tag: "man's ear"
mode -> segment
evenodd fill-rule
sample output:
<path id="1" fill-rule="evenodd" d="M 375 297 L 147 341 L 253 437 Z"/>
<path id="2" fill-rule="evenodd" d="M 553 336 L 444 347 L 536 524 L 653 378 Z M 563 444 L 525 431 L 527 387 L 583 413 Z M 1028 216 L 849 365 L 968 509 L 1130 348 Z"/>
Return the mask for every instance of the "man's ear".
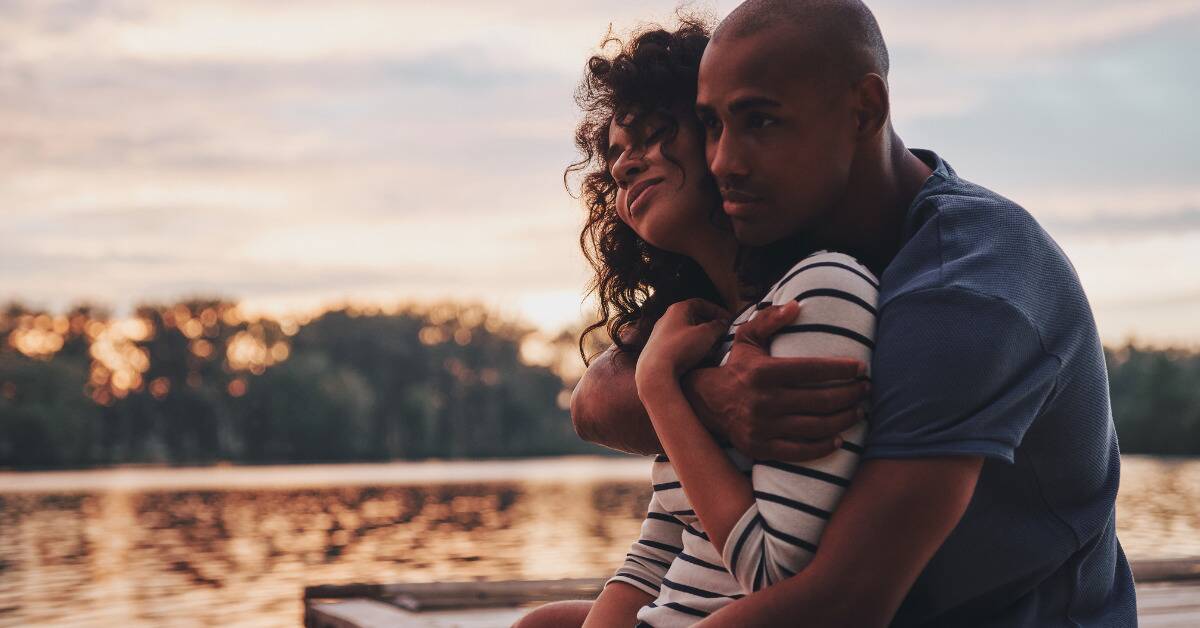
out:
<path id="1" fill-rule="evenodd" d="M 857 134 L 860 140 L 877 135 L 886 127 L 890 114 L 890 102 L 887 83 L 882 77 L 873 73 L 864 76 L 853 88 L 853 103 Z"/>

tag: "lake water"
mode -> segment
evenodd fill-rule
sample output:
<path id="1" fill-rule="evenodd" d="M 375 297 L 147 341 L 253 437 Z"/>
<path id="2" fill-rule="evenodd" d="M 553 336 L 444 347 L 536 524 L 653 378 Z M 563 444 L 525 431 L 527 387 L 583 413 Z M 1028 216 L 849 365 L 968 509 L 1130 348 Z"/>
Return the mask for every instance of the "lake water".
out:
<path id="1" fill-rule="evenodd" d="M 297 626 L 302 618 L 301 596 L 304 585 L 323 583 L 425 581 L 471 579 L 529 579 L 605 576 L 614 568 L 636 535 L 649 496 L 648 463 L 642 459 L 566 458 L 529 461 L 186 469 L 129 469 L 21 474 L 0 472 L 0 626 L 55 625 L 82 626 Z M 1131 559 L 1200 556 L 1200 459 L 1170 459 L 1130 456 L 1125 459 L 1118 512 L 1120 538 Z"/>

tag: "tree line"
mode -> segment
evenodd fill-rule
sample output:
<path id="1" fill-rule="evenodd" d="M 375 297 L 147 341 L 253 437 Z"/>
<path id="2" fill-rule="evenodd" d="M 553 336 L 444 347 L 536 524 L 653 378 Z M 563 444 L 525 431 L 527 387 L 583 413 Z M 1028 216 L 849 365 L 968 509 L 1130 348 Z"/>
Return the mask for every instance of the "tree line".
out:
<path id="1" fill-rule="evenodd" d="M 29 468 L 75 467 L 124 463 L 265 463 L 522 456 L 593 452 L 597 449 L 578 440 L 570 424 L 563 390 L 570 384 L 552 367 L 529 363 L 521 357 L 521 345 L 532 330 L 499 318 L 480 306 L 447 304 L 389 312 L 343 308 L 300 323 L 242 317 L 233 303 L 217 300 L 192 300 L 174 304 L 138 307 L 131 320 L 113 321 L 96 308 L 80 307 L 58 316 L 13 305 L 0 318 L 0 394 L 0 467 Z"/>
<path id="2" fill-rule="evenodd" d="M 532 456 L 600 452 L 576 438 L 566 405 L 577 370 L 563 366 L 578 361 L 572 332 L 540 341 L 541 358 L 527 356 L 533 331 L 474 304 L 445 304 L 392 310 L 341 308 L 301 321 L 243 316 L 235 303 L 215 298 L 138 307 L 132 317 L 115 320 L 99 307 L 79 306 L 59 315 L 14 304 L 0 310 L 0 468 L 53 468 L 135 463 L 205 464 L 221 461 L 252 463 L 365 461 Z M 1200 448 L 1200 353 L 1191 350 L 1142 348 L 1132 345 L 1106 351 L 1114 414 L 1122 449 L 1126 453 L 1198 455 Z"/>

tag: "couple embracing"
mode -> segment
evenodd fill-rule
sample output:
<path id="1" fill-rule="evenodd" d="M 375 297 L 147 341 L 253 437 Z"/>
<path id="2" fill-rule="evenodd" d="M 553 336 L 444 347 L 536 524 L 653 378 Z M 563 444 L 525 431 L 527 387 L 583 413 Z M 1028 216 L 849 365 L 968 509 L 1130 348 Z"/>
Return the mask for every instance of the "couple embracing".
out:
<path id="1" fill-rule="evenodd" d="M 586 113 L 577 133 L 588 218 L 581 241 L 594 269 L 601 321 L 615 345 L 592 361 L 572 400 L 572 417 L 583 438 L 625 451 L 654 454 L 652 499 L 638 539 L 596 601 L 546 605 L 524 617 L 518 626 L 1067 626 L 1136 626 L 1133 579 L 1114 530 L 1119 461 L 1102 350 L 1089 304 L 1068 258 L 1023 208 L 962 178 L 937 153 L 906 148 L 890 122 L 887 48 L 871 11 L 857 0 L 747 0 L 714 29 L 685 18 L 677 30 L 644 30 L 611 55 L 591 58 L 578 98 Z"/>

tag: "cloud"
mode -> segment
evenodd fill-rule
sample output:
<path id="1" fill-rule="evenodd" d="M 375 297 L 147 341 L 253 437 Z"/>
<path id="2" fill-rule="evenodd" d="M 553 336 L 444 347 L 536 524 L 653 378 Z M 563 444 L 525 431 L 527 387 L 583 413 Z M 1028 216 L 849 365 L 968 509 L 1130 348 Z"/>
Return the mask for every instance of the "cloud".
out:
<path id="1" fill-rule="evenodd" d="M 452 274 L 433 268 L 426 268 L 386 271 L 368 268 L 344 267 L 305 268 L 283 265 L 263 265 L 259 266 L 239 266 L 244 272 L 241 276 L 206 279 L 188 278 L 182 280 L 171 277 L 145 282 L 144 289 L 146 293 L 175 296 L 193 294 L 229 295 L 240 298 L 250 296 L 267 298 L 297 294 L 322 293 L 332 295 L 367 288 L 404 286 L 423 283 L 452 281 L 457 278 Z"/>
<path id="2" fill-rule="evenodd" d="M 1065 53 L 1081 48 L 1104 44 L 1147 32 L 1170 23 L 1200 17 L 1200 0 L 1148 0 L 1136 2 L 1121 0 L 1008 0 L 1004 2 L 947 0 L 917 1 L 870 2 L 891 47 L 923 50 L 942 56 L 952 63 L 966 59 L 986 60 L 1008 63 Z"/>
<path id="3" fill-rule="evenodd" d="M 1133 213 L 1120 214 L 1110 213 L 1100 214 L 1081 219 L 1048 221 L 1047 226 L 1053 233 L 1074 236 L 1105 236 L 1126 238 L 1149 234 L 1176 234 L 1200 230 L 1200 208 L 1188 208 L 1170 212 L 1145 214 Z"/>
<path id="4" fill-rule="evenodd" d="M 1173 186 L 1190 183 L 1200 164 L 1200 154 L 1191 148 L 1200 142 L 1200 128 L 1191 115 L 1189 104 L 1200 98 L 1200 84 L 1188 61 L 1200 55 L 1200 40 L 1194 36 L 1200 19 L 1166 24 L 1152 33 L 1139 34 L 1114 44 L 1052 57 L 1030 69 L 1019 63 L 999 73 L 970 66 L 941 76 L 948 89 L 974 89 L 982 96 L 969 112 L 932 118 L 903 118 L 903 102 L 897 104 L 899 130 L 910 144 L 938 149 L 965 176 L 1001 191 L 1033 187 L 1069 187 L 1086 196 L 1092 186 L 1117 187 Z M 903 65 L 895 70 L 896 82 L 910 81 L 909 92 L 936 92 L 937 65 L 925 67 L 917 77 L 907 77 Z"/>
<path id="5" fill-rule="evenodd" d="M 1179 306 L 1193 306 L 1200 305 L 1200 290 L 1170 295 L 1154 298 L 1120 301 L 1107 305 L 1114 309 L 1130 309 L 1165 308 Z"/>
<path id="6" fill-rule="evenodd" d="M 93 268 L 100 262 L 110 265 L 122 265 L 152 267 L 180 261 L 179 256 L 141 253 L 116 253 L 100 258 L 91 255 L 62 252 L 48 252 L 33 250 L 19 246 L 7 246 L 0 253 L 0 275 L 9 279 L 30 279 L 35 277 L 53 287 L 55 277 Z"/>
<path id="7" fill-rule="evenodd" d="M 114 304 L 212 291 L 272 307 L 309 307 L 332 299 L 483 298 L 529 311 L 568 310 L 588 275 L 575 244 L 583 209 L 561 187 L 561 169 L 576 157 L 571 134 L 578 115 L 571 98 L 585 60 L 612 23 L 615 33 L 672 15 L 677 2 L 582 2 L 447 0 L 432 5 L 385 0 L 276 2 L 269 0 L 55 2 L 0 0 L 0 205 L 5 212 L 0 268 L 7 294 L 58 303 L 89 295 Z M 1190 111 L 1200 96 L 1193 60 L 1200 57 L 1198 1 L 1016 0 L 872 1 L 893 51 L 892 91 L 897 128 L 909 144 L 937 149 L 967 178 L 1014 196 L 1065 240 L 1104 304 L 1141 281 L 1113 265 L 1112 246 L 1130 261 L 1157 254 L 1185 264 L 1197 222 L 1200 127 Z M 722 0 L 698 5 L 723 15 L 738 2 Z M 1154 283 L 1155 296 L 1173 289 Z"/>
<path id="8" fill-rule="evenodd" d="M 61 59 L 86 51 L 132 60 L 195 60 L 246 62 L 308 61 L 331 58 L 362 59 L 411 55 L 456 45 L 482 45 L 490 50 L 486 64 L 580 69 L 584 52 L 599 41 L 609 21 L 628 25 L 673 14 L 674 3 L 659 2 L 657 7 L 621 0 L 601 4 L 524 1 L 497 3 L 486 0 L 455 0 L 430 4 L 381 0 L 330 3 L 321 1 L 277 2 L 218 0 L 200 3 L 177 1 L 152 2 L 113 1 L 102 9 L 89 4 L 63 10 L 47 9 L 43 3 L 17 2 L 0 26 L 0 39 L 10 39 L 10 53 L 18 58 L 32 60 Z M 47 24 L 70 22 L 70 29 L 48 28 Z M 571 49 L 571 56 L 553 53 Z"/>

